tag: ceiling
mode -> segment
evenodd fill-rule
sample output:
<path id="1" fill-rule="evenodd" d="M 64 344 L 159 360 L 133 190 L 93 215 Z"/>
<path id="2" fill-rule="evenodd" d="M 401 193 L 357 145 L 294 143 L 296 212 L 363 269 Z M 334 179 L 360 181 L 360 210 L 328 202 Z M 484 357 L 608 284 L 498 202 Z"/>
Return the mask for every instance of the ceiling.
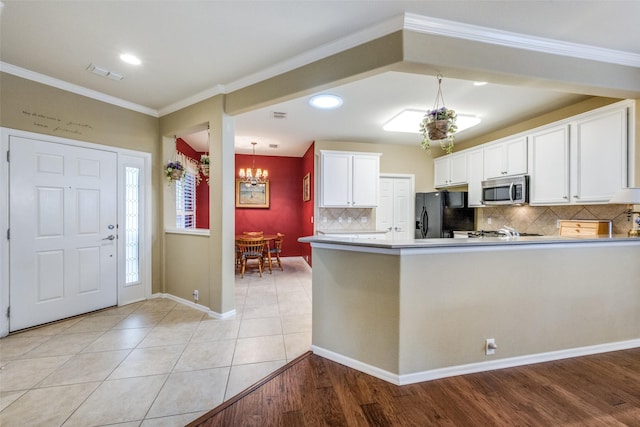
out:
<path id="1" fill-rule="evenodd" d="M 56 85 L 152 115 L 161 116 L 208 97 L 236 90 L 398 29 L 397 18 L 409 13 L 515 33 L 523 37 L 540 38 L 616 51 L 635 60 L 640 57 L 640 26 L 636 25 L 640 10 L 639 1 L 382 1 L 332 1 L 328 0 L 288 1 L 33 1 L 3 0 L 1 9 L 0 52 L 2 70 Z M 312 110 L 305 97 L 236 116 L 236 153 L 250 153 L 253 140 L 258 154 L 301 157 L 313 140 L 339 140 L 409 144 L 419 144 L 419 134 L 388 133 L 380 127 L 404 108 L 427 110 L 433 106 L 437 89 L 436 77 L 397 72 L 388 72 L 330 89 L 344 98 L 344 105 L 336 111 Z M 482 118 L 481 124 L 458 135 L 456 140 L 463 140 L 574 102 L 590 94 L 564 90 L 510 85 L 497 79 L 485 86 L 475 87 L 472 82 L 444 77 L 442 85 L 446 106 Z M 117 82 L 86 71 L 91 63 L 125 76 Z M 121 62 L 118 56 L 127 51 L 142 58 L 142 65 L 136 67 Z M 183 136 L 201 152 L 206 131 Z M 273 119 L 273 112 L 286 112 L 286 119 Z"/>

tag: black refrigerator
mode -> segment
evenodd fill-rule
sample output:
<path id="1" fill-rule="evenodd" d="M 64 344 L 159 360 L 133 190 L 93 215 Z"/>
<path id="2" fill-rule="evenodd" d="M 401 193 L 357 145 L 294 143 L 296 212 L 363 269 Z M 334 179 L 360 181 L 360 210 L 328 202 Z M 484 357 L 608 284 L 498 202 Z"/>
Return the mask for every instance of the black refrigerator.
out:
<path id="1" fill-rule="evenodd" d="M 460 192 L 438 191 L 440 192 L 417 193 L 415 206 L 416 212 L 415 239 L 436 238 L 446 238 L 453 237 L 453 231 L 458 230 L 462 231 L 467 230 L 474 230 L 474 209 L 468 207 L 467 200 L 467 192 Z"/>

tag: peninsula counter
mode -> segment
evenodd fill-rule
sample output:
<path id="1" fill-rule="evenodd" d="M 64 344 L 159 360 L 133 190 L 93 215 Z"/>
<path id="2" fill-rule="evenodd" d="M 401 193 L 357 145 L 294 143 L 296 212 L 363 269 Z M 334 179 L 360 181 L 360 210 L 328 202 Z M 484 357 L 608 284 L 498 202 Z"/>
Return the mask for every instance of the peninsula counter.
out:
<path id="1" fill-rule="evenodd" d="M 312 349 L 317 354 L 396 384 L 405 384 L 443 377 L 640 346 L 640 239 L 622 237 L 587 239 L 544 237 L 457 239 L 433 239 L 394 241 L 311 236 L 298 239 L 311 244 L 313 252 L 313 304 Z M 493 356 L 485 354 L 485 343 L 488 338 L 494 338 L 498 348 Z"/>

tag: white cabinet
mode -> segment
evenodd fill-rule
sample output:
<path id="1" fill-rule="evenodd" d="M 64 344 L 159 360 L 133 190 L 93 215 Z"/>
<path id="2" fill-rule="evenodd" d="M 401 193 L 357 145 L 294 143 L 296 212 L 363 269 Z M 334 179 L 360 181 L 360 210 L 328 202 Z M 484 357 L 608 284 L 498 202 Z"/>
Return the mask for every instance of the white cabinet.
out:
<path id="1" fill-rule="evenodd" d="M 539 205 L 606 203 L 617 190 L 627 186 L 628 169 L 627 164 L 627 107 L 617 107 L 603 109 L 581 115 L 569 123 L 545 129 L 530 135 L 529 143 L 530 193 L 530 204 Z"/>
<path id="2" fill-rule="evenodd" d="M 434 160 L 434 187 L 438 188 L 457 185 L 462 185 L 467 183 L 467 158 L 466 153 L 460 153 L 458 154 L 453 154 L 441 157 Z"/>
<path id="3" fill-rule="evenodd" d="M 376 207 L 378 203 L 379 153 L 356 153 L 321 150 L 320 169 L 320 207 Z"/>
<path id="4" fill-rule="evenodd" d="M 628 144 L 627 129 L 627 107 L 599 112 L 577 120 L 573 126 L 575 130 L 571 147 L 572 152 L 571 165 L 571 201 L 575 203 L 591 203 L 608 202 L 615 192 L 622 188 L 627 186 L 627 148 Z"/>
<path id="5" fill-rule="evenodd" d="M 482 200 L 482 192 L 481 183 L 484 178 L 483 160 L 484 158 L 482 149 L 478 149 L 467 152 L 467 170 L 468 192 L 468 207 L 483 207 Z"/>
<path id="6" fill-rule="evenodd" d="M 502 140 L 498 142 L 489 144 L 484 149 L 484 173 L 485 179 L 492 178 L 523 174 L 527 174 L 527 138 L 524 136 L 518 138 Z"/>
<path id="7" fill-rule="evenodd" d="M 546 129 L 530 135 L 529 140 L 529 172 L 530 176 L 529 185 L 529 203 L 533 205 L 555 204 L 565 204 L 569 202 L 570 187 L 569 176 L 569 156 L 570 152 L 569 125 L 564 125 Z"/>

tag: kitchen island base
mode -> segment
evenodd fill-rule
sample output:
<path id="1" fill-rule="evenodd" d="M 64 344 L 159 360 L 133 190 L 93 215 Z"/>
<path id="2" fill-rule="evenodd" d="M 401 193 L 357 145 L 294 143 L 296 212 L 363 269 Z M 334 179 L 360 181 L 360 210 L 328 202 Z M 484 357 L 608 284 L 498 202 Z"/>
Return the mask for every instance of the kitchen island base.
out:
<path id="1" fill-rule="evenodd" d="M 311 240 L 313 251 L 313 300 L 312 349 L 317 354 L 396 384 L 406 384 L 444 377 L 640 346 L 640 241 L 626 239 L 591 242 L 551 242 L 526 244 L 437 246 L 419 245 L 400 247 L 378 243 L 371 245 Z M 485 355 L 485 341 L 494 338 L 498 348 L 494 355 Z"/>

